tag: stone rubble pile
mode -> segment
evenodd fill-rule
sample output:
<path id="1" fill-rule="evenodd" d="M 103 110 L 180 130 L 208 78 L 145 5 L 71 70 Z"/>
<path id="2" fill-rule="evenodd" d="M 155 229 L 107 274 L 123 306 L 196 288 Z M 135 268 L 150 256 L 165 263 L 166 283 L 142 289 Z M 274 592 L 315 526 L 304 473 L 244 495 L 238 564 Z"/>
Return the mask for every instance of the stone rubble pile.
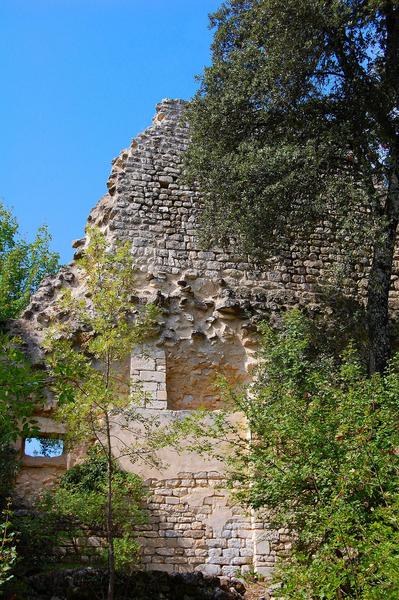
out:
<path id="1" fill-rule="evenodd" d="M 242 582 L 236 579 L 210 577 L 204 576 L 200 573 L 173 573 L 169 574 L 159 571 L 138 571 L 129 576 L 118 576 L 116 581 L 115 594 L 116 600 L 244 600 L 245 587 Z M 67 570 L 44 574 L 30 577 L 27 582 L 29 589 L 24 596 L 24 600 L 93 600 L 103 598 L 107 588 L 107 574 L 104 570 L 89 568 L 78 570 Z"/>

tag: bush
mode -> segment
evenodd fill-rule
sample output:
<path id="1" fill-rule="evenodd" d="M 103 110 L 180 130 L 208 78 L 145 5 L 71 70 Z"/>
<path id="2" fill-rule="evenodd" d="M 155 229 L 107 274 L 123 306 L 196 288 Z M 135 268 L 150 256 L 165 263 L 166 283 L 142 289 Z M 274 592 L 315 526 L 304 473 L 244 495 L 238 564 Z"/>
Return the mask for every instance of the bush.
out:
<path id="1" fill-rule="evenodd" d="M 16 561 L 15 533 L 13 531 L 11 522 L 12 512 L 10 509 L 10 502 L 0 515 L 0 586 L 2 586 L 13 578 L 12 571 Z"/>
<path id="2" fill-rule="evenodd" d="M 8 445 L 4 445 L 0 443 L 0 510 L 6 506 L 7 500 L 10 496 L 13 488 L 18 468 L 17 452 Z M 0 428 L 0 437 L 2 433 Z"/>
<path id="3" fill-rule="evenodd" d="M 61 478 L 57 487 L 43 495 L 38 508 L 43 513 L 53 516 L 58 524 L 57 543 L 67 549 L 69 554 L 72 549 L 76 559 L 80 560 L 82 555 L 99 563 L 107 560 L 107 552 L 105 545 L 107 526 L 106 522 L 107 514 L 107 458 L 94 447 L 84 462 L 69 469 Z M 115 466 L 112 483 L 114 532 L 115 538 L 115 553 L 117 568 L 124 570 L 134 567 L 139 560 L 139 546 L 135 538 L 135 528 L 147 520 L 142 506 L 145 493 L 143 482 L 138 476 L 122 471 Z"/>
<path id="4" fill-rule="evenodd" d="M 32 510 L 22 511 L 14 520 L 14 528 L 18 532 L 16 538 L 17 542 L 18 560 L 14 570 L 16 577 L 20 584 L 29 576 L 57 569 L 62 566 L 79 567 L 88 563 L 103 567 L 107 562 L 106 535 L 106 476 L 107 470 L 106 459 L 94 447 L 89 453 L 86 460 L 66 471 L 60 479 L 58 485 L 44 493 Z M 116 466 L 113 480 L 115 543 L 115 555 L 117 571 L 129 572 L 139 563 L 140 547 L 135 537 L 135 528 L 146 522 L 146 516 L 142 506 L 144 497 L 146 492 L 142 481 L 138 476 L 121 471 Z M 14 592 L 14 583 L 11 588 Z"/>
<path id="5" fill-rule="evenodd" d="M 267 508 L 274 526 L 288 528 L 293 538 L 292 552 L 280 561 L 277 576 L 283 584 L 280 595 L 295 600 L 350 598 L 394 600 L 399 597 L 399 532 L 398 527 L 399 505 L 399 431 L 398 424 L 399 386 L 399 354 L 393 358 L 385 374 L 368 378 L 353 347 L 349 347 L 339 361 L 323 353 L 323 349 L 315 345 L 312 325 L 296 310 L 286 315 L 281 331 L 276 332 L 266 325 L 262 326 L 263 344 L 257 382 L 250 394 L 235 397 L 236 405 L 247 417 L 252 436 L 248 449 L 230 459 L 232 487 L 241 502 L 256 509 Z"/>

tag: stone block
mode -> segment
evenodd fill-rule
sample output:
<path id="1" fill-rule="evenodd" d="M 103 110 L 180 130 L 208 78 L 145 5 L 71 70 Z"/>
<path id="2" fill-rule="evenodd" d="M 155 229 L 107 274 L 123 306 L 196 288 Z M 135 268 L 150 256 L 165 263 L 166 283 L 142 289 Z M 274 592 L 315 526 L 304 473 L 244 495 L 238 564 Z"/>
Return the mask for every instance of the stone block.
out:
<path id="1" fill-rule="evenodd" d="M 174 556 L 175 554 L 175 550 L 174 548 L 162 547 L 158 547 L 155 551 L 157 555 L 166 556 Z"/>
<path id="2" fill-rule="evenodd" d="M 165 563 L 171 563 L 176 565 L 187 564 L 188 560 L 186 557 L 172 556 L 174 557 L 168 557 L 165 559 Z"/>
<path id="3" fill-rule="evenodd" d="M 176 497 L 172 496 L 167 496 L 166 499 L 166 504 L 173 505 L 177 505 L 180 503 L 180 499 Z"/>
<path id="4" fill-rule="evenodd" d="M 184 531 L 192 528 L 190 523 L 176 523 L 175 528 L 176 530 L 180 531 Z"/>
<path id="5" fill-rule="evenodd" d="M 207 563 L 208 564 L 201 564 L 197 566 L 195 570 L 200 571 L 209 576 L 216 576 L 221 574 L 222 570 L 220 566 L 218 565 L 211 564 Z"/>
<path id="6" fill-rule="evenodd" d="M 228 539 L 232 537 L 233 535 L 231 530 L 225 529 L 224 529 L 221 534 L 221 537 L 224 538 Z"/>
<path id="7" fill-rule="evenodd" d="M 223 575 L 229 577 L 235 577 L 237 573 L 237 566 L 233 566 L 225 565 L 224 567 L 223 565 L 221 570 Z"/>
<path id="8" fill-rule="evenodd" d="M 166 538 L 171 538 L 178 537 L 178 535 L 179 535 L 177 531 L 171 530 L 169 529 L 164 531 L 164 534 Z"/>
<path id="9" fill-rule="evenodd" d="M 239 529 L 237 532 L 239 538 L 252 538 L 253 534 L 254 533 L 250 530 L 244 529 Z"/>
<path id="10" fill-rule="evenodd" d="M 187 495 L 188 491 L 188 489 L 186 488 L 178 488 L 173 490 L 172 495 L 179 497 L 182 497 Z"/>
<path id="11" fill-rule="evenodd" d="M 210 556 L 208 559 L 208 563 L 211 564 L 222 565 L 227 563 L 225 562 L 230 562 L 225 560 L 227 559 L 221 556 Z"/>
<path id="12" fill-rule="evenodd" d="M 222 549 L 220 548 L 210 548 L 208 551 L 209 558 L 210 557 L 218 557 L 222 555 Z"/>
<path id="13" fill-rule="evenodd" d="M 192 548 L 193 544 L 192 540 L 183 538 L 177 538 L 176 541 L 177 546 L 187 550 Z M 170 540 L 165 540 L 168 541 L 172 541 Z"/>
<path id="14" fill-rule="evenodd" d="M 157 488 L 156 491 L 157 495 L 166 496 L 171 496 L 173 492 L 171 488 Z"/>
<path id="15" fill-rule="evenodd" d="M 270 553 L 270 543 L 268 540 L 264 539 L 256 542 L 256 547 L 255 545 L 256 550 L 256 554 L 265 555 L 269 555 Z"/>
<path id="16" fill-rule="evenodd" d="M 204 532 L 203 531 L 193 530 L 188 530 L 183 533 L 184 537 L 190 537 L 194 539 L 198 539 L 203 537 L 204 536 Z"/>
<path id="17" fill-rule="evenodd" d="M 156 392 L 158 388 L 157 386 L 157 382 L 149 381 L 143 381 L 141 384 L 142 388 L 144 392 Z"/>
<path id="18" fill-rule="evenodd" d="M 234 548 L 225 548 L 227 549 L 223 549 L 222 554 L 224 558 L 230 559 L 236 557 L 240 555 L 240 551 L 238 549 Z"/>
<path id="19" fill-rule="evenodd" d="M 211 479 L 221 480 L 225 478 L 223 474 L 222 474 L 217 471 L 209 471 L 208 474 L 208 478 Z"/>
<path id="20" fill-rule="evenodd" d="M 234 565 L 238 565 L 251 564 L 253 561 L 252 557 L 243 557 L 239 556 L 239 557 L 232 558 L 231 563 Z"/>
<path id="21" fill-rule="evenodd" d="M 151 371 L 155 370 L 156 364 L 155 359 L 153 358 L 148 358 L 132 356 L 131 361 L 131 369 L 138 370 L 136 371 L 144 370 Z"/>
<path id="22" fill-rule="evenodd" d="M 245 543 L 244 540 L 242 540 L 238 538 L 233 538 L 228 540 L 227 544 L 229 548 L 237 548 L 235 549 L 241 548 L 244 543 Z"/>
<path id="23" fill-rule="evenodd" d="M 194 479 L 182 479 L 182 485 L 186 487 L 193 487 L 195 484 Z"/>
<path id="24" fill-rule="evenodd" d="M 140 381 L 145 382 L 161 382 L 161 383 L 165 381 L 165 374 L 166 373 L 153 370 L 140 370 L 139 375 L 139 377 Z"/>
<path id="25" fill-rule="evenodd" d="M 264 577 L 271 577 L 273 573 L 273 567 L 269 566 L 256 566 L 255 569 L 256 573 Z"/>
<path id="26" fill-rule="evenodd" d="M 155 410 L 166 410 L 168 404 L 164 401 L 151 400 L 147 402 L 146 403 L 145 408 Z"/>

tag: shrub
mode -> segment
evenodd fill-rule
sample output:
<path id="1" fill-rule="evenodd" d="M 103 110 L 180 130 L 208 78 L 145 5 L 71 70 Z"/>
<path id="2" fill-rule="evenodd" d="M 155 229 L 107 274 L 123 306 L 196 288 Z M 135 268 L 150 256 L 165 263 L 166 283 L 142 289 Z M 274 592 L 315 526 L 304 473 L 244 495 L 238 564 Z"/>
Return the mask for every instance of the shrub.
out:
<path id="1" fill-rule="evenodd" d="M 13 531 L 11 522 L 12 512 L 10 509 L 10 503 L 8 503 L 7 507 L 2 511 L 0 521 L 0 586 L 2 586 L 13 578 L 12 571 L 17 558 L 16 553 L 15 536 L 15 532 Z"/>
<path id="2" fill-rule="evenodd" d="M 79 562 L 83 556 L 95 562 L 100 563 L 107 559 L 107 551 L 105 542 L 107 533 L 107 458 L 94 447 L 90 451 L 86 460 L 68 470 L 60 479 L 58 486 L 43 495 L 38 507 L 42 514 L 51 515 L 57 524 L 57 544 L 63 546 Z M 145 491 L 143 482 L 137 475 L 124 472 L 115 465 L 112 482 L 113 504 L 113 523 L 115 539 L 115 555 L 117 569 L 128 570 L 137 564 L 139 557 L 139 546 L 135 538 L 135 528 L 146 521 L 146 516 L 142 507 Z"/>
<path id="3" fill-rule="evenodd" d="M 257 381 L 250 394 L 235 396 L 235 406 L 246 415 L 252 436 L 246 450 L 230 458 L 232 488 L 241 502 L 256 509 L 268 509 L 273 526 L 288 528 L 293 538 L 292 552 L 280 561 L 277 576 L 283 584 L 281 593 L 284 598 L 297 600 L 351 598 L 392 600 L 399 597 L 399 487 L 399 430 L 398 426 L 399 384 L 399 354 L 394 357 L 385 373 L 367 377 L 354 349 L 351 345 L 339 360 L 326 354 L 315 343 L 311 323 L 296 310 L 286 315 L 282 329 L 277 332 L 264 324 L 262 328 L 263 344 Z"/>

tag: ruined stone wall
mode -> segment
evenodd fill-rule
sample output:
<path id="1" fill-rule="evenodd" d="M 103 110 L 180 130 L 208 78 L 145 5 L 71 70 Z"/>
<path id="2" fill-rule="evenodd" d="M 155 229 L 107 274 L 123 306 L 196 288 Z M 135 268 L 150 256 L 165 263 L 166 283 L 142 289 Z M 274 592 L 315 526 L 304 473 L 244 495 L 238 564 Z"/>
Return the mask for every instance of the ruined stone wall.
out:
<path id="1" fill-rule="evenodd" d="M 294 306 L 318 309 L 316 289 L 333 263 L 341 258 L 331 249 L 329 223 L 322 224 L 310 241 L 299 250 L 294 249 L 262 270 L 254 268 L 248 260 L 235 254 L 234 248 L 200 249 L 196 236 L 201 199 L 199 191 L 181 183 L 182 158 L 188 143 L 189 130 L 182 117 L 183 101 L 165 100 L 158 105 L 153 125 L 143 132 L 114 160 L 106 194 L 91 212 L 88 223 L 101 227 L 111 244 L 116 239 L 130 242 L 137 267 L 137 294 L 143 303 L 154 302 L 161 308 L 161 336 L 146 348 L 145 355 L 132 350 L 130 364 L 126 365 L 126 377 L 141 383 L 147 397 L 145 410 L 154 411 L 167 420 L 178 412 L 200 407 L 219 408 L 221 401 L 214 381 L 221 372 L 234 385 L 249 381 L 256 354 L 256 324 L 260 319 Z M 269 574 L 277 553 L 286 550 L 289 544 L 284 532 L 271 532 L 267 524 L 231 505 L 223 485 L 223 465 L 199 456 L 166 455 L 167 470 L 154 473 L 142 466 L 140 472 L 152 490 L 148 505 L 151 520 L 140 536 L 143 546 L 143 561 L 146 566 L 171 571 L 186 571 L 195 568 L 214 574 L 232 574 L 255 567 L 263 574 Z M 53 277 L 45 280 L 14 329 L 23 336 L 32 356 L 40 362 L 40 343 L 47 324 L 59 314 L 56 302 L 60 289 L 70 287 L 76 296 L 86 293 L 77 265 L 73 262 Z M 42 485 L 53 481 L 58 469 L 34 457 L 24 466 L 19 483 L 20 493 L 26 497 L 38 491 Z M 361 292 L 365 283 L 360 266 L 353 278 L 353 285 Z M 80 256 L 87 241 L 83 238 L 74 242 L 76 257 Z M 399 282 L 395 274 L 391 300 L 397 302 Z M 47 422 L 42 429 L 52 430 Z M 47 417 L 51 417 L 51 401 Z"/>
<path id="2" fill-rule="evenodd" d="M 191 570 L 198 569 L 210 575 L 234 576 L 239 573 L 256 567 L 265 574 L 270 574 L 275 559 L 271 552 L 270 541 L 278 538 L 278 534 L 266 530 L 265 525 L 262 521 L 256 521 L 252 515 L 245 515 L 239 507 L 230 506 L 223 476 L 218 471 L 178 472 L 176 478 L 161 481 L 151 480 L 153 493 L 149 500 L 149 506 L 151 510 L 150 523 L 142 533 L 140 538 L 143 548 L 143 563 L 156 569 L 165 570 Z"/>

